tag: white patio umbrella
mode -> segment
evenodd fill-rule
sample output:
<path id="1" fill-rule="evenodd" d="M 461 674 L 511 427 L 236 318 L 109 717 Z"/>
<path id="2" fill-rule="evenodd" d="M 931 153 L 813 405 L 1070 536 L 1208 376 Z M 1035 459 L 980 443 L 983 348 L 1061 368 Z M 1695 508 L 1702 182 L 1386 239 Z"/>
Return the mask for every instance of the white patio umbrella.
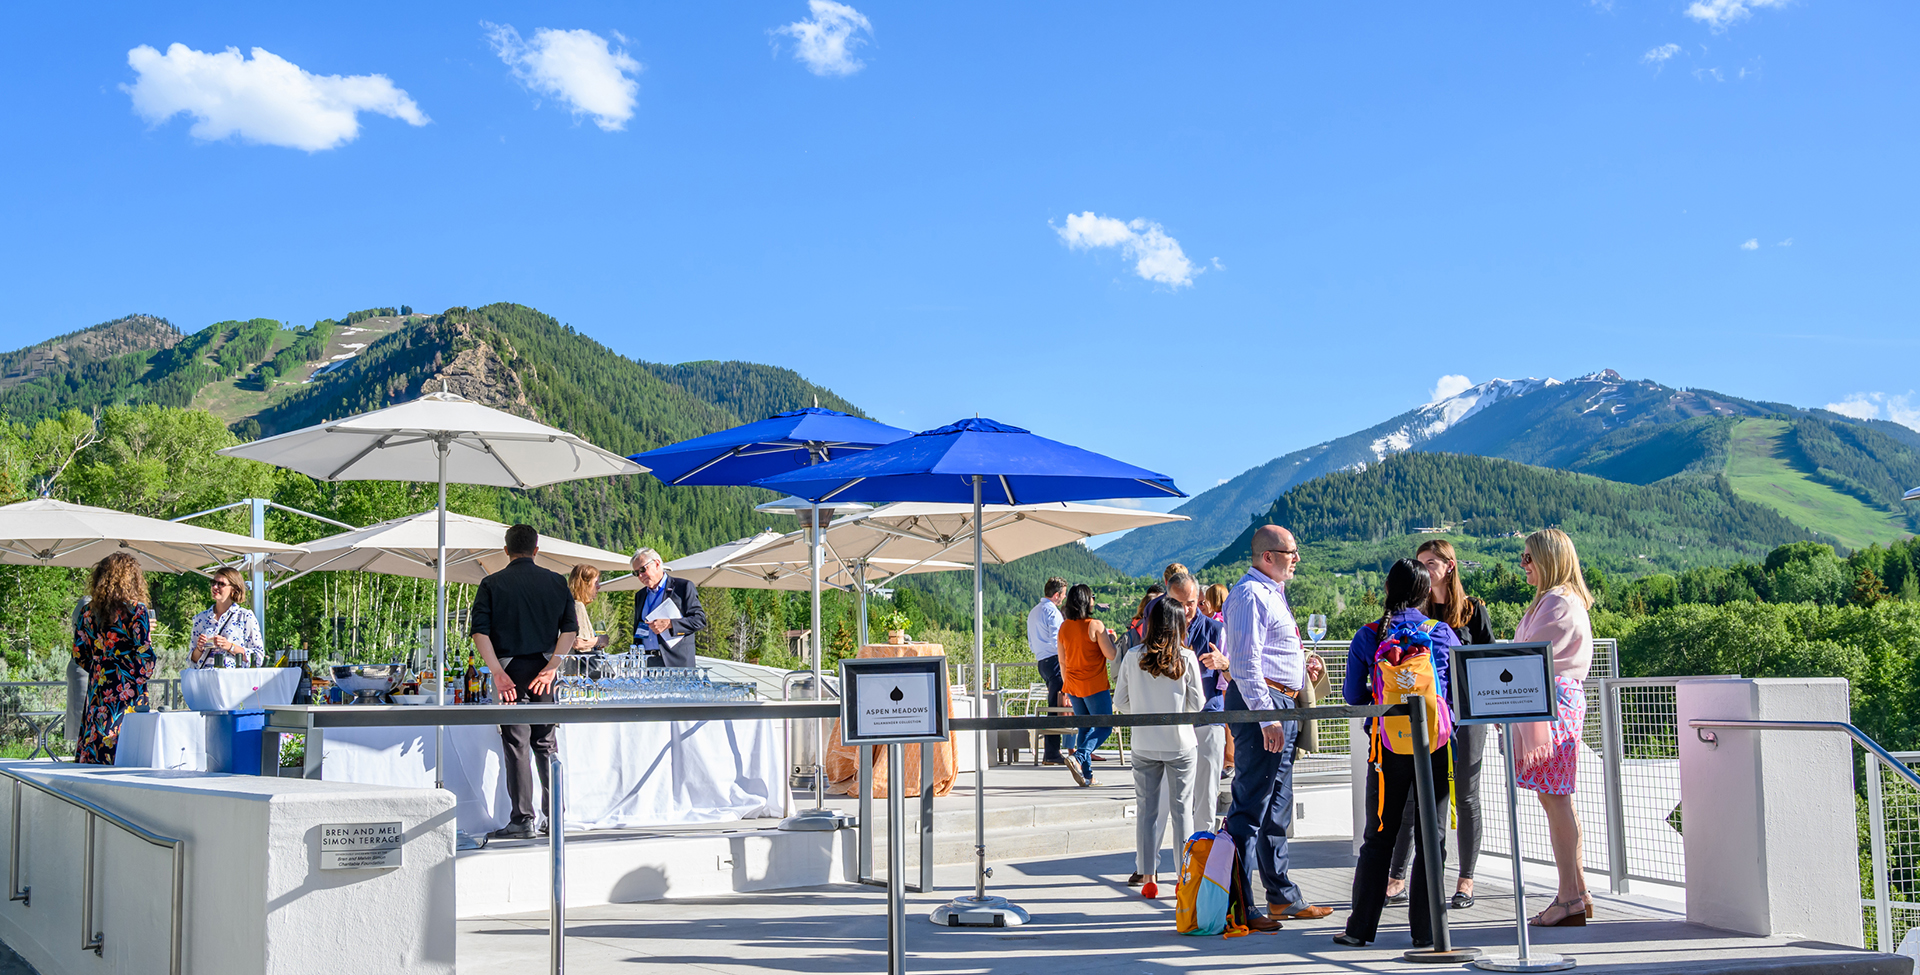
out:
<path id="1" fill-rule="evenodd" d="M 769 530 L 672 561 L 666 566 L 676 575 L 703 587 L 802 591 L 812 589 L 811 552 L 807 530 L 783 534 Z M 885 557 L 846 562 L 830 556 L 822 560 L 822 586 L 855 592 L 859 598 L 860 642 L 866 642 L 865 612 L 867 597 L 878 581 L 908 574 L 968 570 L 970 563 Z M 628 591 L 640 588 L 639 577 L 629 575 L 600 586 L 603 591 Z"/>
<path id="2" fill-rule="evenodd" d="M 431 511 L 399 518 L 307 542 L 306 553 L 276 560 L 292 574 L 275 580 L 277 586 L 312 571 L 362 571 L 424 579 L 437 579 L 440 554 L 439 513 Z M 445 526 L 446 579 L 451 582 L 477 584 L 487 575 L 504 568 L 508 561 L 503 551 L 508 525 L 482 518 L 447 512 Z M 627 555 L 542 535 L 535 563 L 564 575 L 578 564 L 589 564 L 603 571 L 621 571 L 630 565 Z"/>
<path id="3" fill-rule="evenodd" d="M 303 552 L 302 547 L 97 507 L 41 498 L 0 507 L 0 564 L 88 568 L 112 553 L 131 553 L 146 571 L 192 572 L 201 567 L 260 552 L 280 560 Z"/>
<path id="4" fill-rule="evenodd" d="M 444 674 L 446 641 L 446 484 L 451 483 L 527 488 L 580 479 L 646 472 L 647 468 L 564 431 L 470 401 L 444 389 L 409 402 L 224 449 L 218 453 L 275 464 L 326 481 L 365 480 L 429 481 L 438 483 L 439 538 L 436 547 L 436 601 L 435 640 L 436 673 Z M 445 704 L 445 680 L 441 680 L 438 704 Z"/>

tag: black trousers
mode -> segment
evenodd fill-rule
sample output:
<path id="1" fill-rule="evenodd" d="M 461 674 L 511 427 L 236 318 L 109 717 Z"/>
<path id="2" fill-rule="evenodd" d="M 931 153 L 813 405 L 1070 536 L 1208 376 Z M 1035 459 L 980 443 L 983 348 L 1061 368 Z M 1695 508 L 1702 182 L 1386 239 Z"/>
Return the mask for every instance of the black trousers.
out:
<path id="1" fill-rule="evenodd" d="M 1473 879 L 1483 830 L 1479 784 L 1487 725 L 1468 725 L 1454 727 L 1452 740 L 1454 789 L 1459 839 L 1459 878 Z M 1406 879 L 1412 847 L 1414 797 L 1410 790 L 1401 828 L 1394 847 L 1390 875 L 1393 879 Z"/>
<path id="2" fill-rule="evenodd" d="M 1063 678 L 1059 658 L 1055 657 L 1040 658 L 1037 662 L 1039 671 L 1048 692 L 1047 707 L 1059 707 L 1066 706 L 1063 702 Z M 1061 735 L 1045 735 L 1043 739 L 1043 761 L 1058 763 L 1062 761 L 1060 750 Z"/>
<path id="3" fill-rule="evenodd" d="M 1353 883 L 1352 911 L 1346 923 L 1345 934 L 1370 942 L 1376 940 L 1380 917 L 1384 908 L 1389 867 L 1394 842 L 1405 816 L 1408 796 L 1414 793 L 1414 763 L 1418 757 L 1387 752 L 1382 756 L 1382 773 L 1367 769 L 1366 804 L 1367 820 Z M 1432 934 L 1425 874 L 1425 857 L 1429 854 L 1416 829 L 1409 917 L 1411 932 L 1415 940 L 1431 942 Z M 1444 749 L 1427 757 L 1437 786 L 1445 781 L 1448 752 Z M 1430 851 L 1444 862 L 1444 840 L 1439 850 Z M 1436 820 L 1444 805 L 1436 802 Z M 1443 819 L 1435 824 L 1444 829 Z"/>
<path id="4" fill-rule="evenodd" d="M 511 824 L 532 823 L 537 813 L 548 811 L 548 758 L 555 750 L 557 741 L 554 724 L 541 725 L 500 725 L 503 747 L 506 784 L 511 804 Z M 532 694 L 529 684 L 547 662 L 541 653 L 508 657 L 502 661 L 505 679 L 510 681 L 516 692 L 515 703 L 548 703 L 553 701 L 551 689 L 545 694 Z M 536 772 L 540 783 L 539 802 L 536 810 L 533 794 L 533 779 Z"/>

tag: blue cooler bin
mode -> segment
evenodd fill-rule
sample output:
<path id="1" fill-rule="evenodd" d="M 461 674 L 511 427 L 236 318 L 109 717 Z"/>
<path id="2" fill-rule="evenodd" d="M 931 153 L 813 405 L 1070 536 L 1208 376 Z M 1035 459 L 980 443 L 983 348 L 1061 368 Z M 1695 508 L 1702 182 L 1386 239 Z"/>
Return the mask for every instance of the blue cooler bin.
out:
<path id="1" fill-rule="evenodd" d="M 260 775 L 261 767 L 266 711 L 258 709 L 210 712 L 206 713 L 206 738 L 208 771 L 217 772 Z"/>

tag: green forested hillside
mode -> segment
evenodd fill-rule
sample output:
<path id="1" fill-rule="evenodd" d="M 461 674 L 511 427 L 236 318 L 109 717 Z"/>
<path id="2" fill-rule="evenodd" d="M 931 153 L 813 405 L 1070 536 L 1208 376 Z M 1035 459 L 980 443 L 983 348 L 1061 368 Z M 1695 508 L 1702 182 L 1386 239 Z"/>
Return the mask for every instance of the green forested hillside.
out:
<path id="1" fill-rule="evenodd" d="M 1683 479 L 1638 486 L 1484 457 L 1410 453 L 1393 456 L 1367 469 L 1340 472 L 1289 489 L 1211 564 L 1227 564 L 1245 559 L 1254 529 L 1263 523 L 1287 526 L 1305 544 L 1334 557 L 1334 565 L 1370 565 L 1405 554 L 1404 537 L 1421 528 L 1443 529 L 1462 536 L 1487 539 L 1558 525 L 1574 536 L 1587 560 L 1609 571 L 1635 574 L 1653 566 L 1681 567 L 1759 557 L 1780 544 L 1813 538 L 1810 534 L 1771 509 L 1737 498 L 1721 479 Z"/>

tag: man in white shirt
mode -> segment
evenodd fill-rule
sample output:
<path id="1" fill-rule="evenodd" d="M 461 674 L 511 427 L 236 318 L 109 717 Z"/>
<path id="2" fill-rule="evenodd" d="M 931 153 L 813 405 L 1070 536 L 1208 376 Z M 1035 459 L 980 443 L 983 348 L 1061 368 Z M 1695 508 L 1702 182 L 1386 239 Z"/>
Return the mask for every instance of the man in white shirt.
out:
<path id="1" fill-rule="evenodd" d="M 1305 654 L 1285 593 L 1285 582 L 1292 578 L 1300 557 L 1297 543 L 1288 530 L 1271 524 L 1257 530 L 1252 542 L 1252 566 L 1230 592 L 1224 610 L 1223 639 L 1232 680 L 1225 694 L 1225 711 L 1294 708 L 1302 685 L 1318 678 L 1319 662 Z M 1289 876 L 1288 836 L 1293 818 L 1292 766 L 1299 722 L 1265 721 L 1230 726 L 1235 743 L 1236 771 L 1225 829 L 1241 847 L 1249 892 L 1256 864 L 1267 897 L 1266 913 L 1256 915 L 1257 905 L 1249 904 L 1249 927 L 1257 931 L 1277 931 L 1281 918 L 1317 919 L 1330 915 L 1331 909 L 1310 903 Z"/>
<path id="2" fill-rule="evenodd" d="M 1045 584 L 1042 600 L 1030 610 L 1026 625 L 1028 642 L 1047 690 L 1048 707 L 1064 707 L 1063 679 L 1058 656 L 1058 634 L 1064 616 L 1059 608 L 1067 590 L 1067 583 L 1059 577 L 1051 577 Z M 1059 749 L 1060 735 L 1043 736 L 1044 765 L 1063 765 Z"/>

